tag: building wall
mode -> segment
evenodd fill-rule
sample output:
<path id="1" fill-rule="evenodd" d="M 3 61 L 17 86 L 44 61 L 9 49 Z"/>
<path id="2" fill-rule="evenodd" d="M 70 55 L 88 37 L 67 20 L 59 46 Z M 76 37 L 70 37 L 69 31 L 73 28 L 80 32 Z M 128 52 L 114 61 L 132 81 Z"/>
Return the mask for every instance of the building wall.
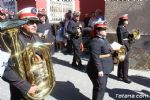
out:
<path id="1" fill-rule="evenodd" d="M 36 7 L 36 0 L 15 0 L 17 1 L 18 11 L 26 7 Z"/>
<path id="2" fill-rule="evenodd" d="M 149 14 L 150 8 L 150 0 L 129 0 L 131 1 L 126 0 L 125 2 L 125 0 L 119 1 L 121 0 L 115 1 L 117 0 L 106 0 L 105 5 L 105 16 L 108 22 L 109 26 L 110 32 L 115 32 L 118 22 L 119 15 L 120 16 L 126 13 L 130 14 L 129 15 L 129 23 L 128 28 L 130 32 L 133 28 L 137 28 L 141 30 L 140 31 L 144 34 L 150 34 L 150 27 L 149 29 L 150 23 L 150 17 L 149 19 L 150 13 Z"/>
<path id="3" fill-rule="evenodd" d="M 91 14 L 90 13 L 95 11 L 97 9 L 101 9 L 103 12 L 103 16 L 105 12 L 105 4 L 104 0 L 75 0 L 76 2 L 79 1 L 79 7 L 81 12 L 81 19 L 83 19 L 84 15 L 87 13 Z M 77 6 L 75 7 L 78 8 Z M 77 5 L 78 5 L 77 3 L 76 6 Z"/>
<path id="4" fill-rule="evenodd" d="M 80 0 L 74 0 L 75 4 L 75 9 L 76 11 L 80 11 Z"/>
<path id="5" fill-rule="evenodd" d="M 40 9 L 42 8 L 47 9 L 47 0 L 35 0 L 36 2 L 36 7 Z"/>

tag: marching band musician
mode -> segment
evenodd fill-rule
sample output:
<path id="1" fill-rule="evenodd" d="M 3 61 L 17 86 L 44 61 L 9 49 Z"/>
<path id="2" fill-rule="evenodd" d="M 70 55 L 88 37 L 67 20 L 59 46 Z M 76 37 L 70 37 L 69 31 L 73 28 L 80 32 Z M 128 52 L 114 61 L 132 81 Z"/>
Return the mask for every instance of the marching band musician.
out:
<path id="1" fill-rule="evenodd" d="M 9 64 L 9 61 L 6 65 L 2 66 L 0 66 L 0 70 L 2 71 L 2 68 L 5 67 L 5 69 L 3 71 L 2 73 L 1 71 L 2 75 L 0 77 L 5 81 L 9 83 L 10 85 L 14 87 L 21 92 L 21 95 L 27 95 L 27 93 L 35 94 L 34 93 L 36 92 L 37 88 L 37 86 L 36 85 L 32 85 L 27 81 L 22 79 L 14 70 Z M 6 16 L 4 11 L 0 10 L 0 21 L 4 21 L 6 20 Z M 12 95 L 15 97 L 17 98 L 15 98 L 11 98 L 11 100 L 21 100 L 19 99 L 18 98 L 20 96 L 16 95 Z M 4 51 L 2 46 L 0 49 L 4 52 L 5 52 L 5 49 Z"/>
<path id="2" fill-rule="evenodd" d="M 120 80 L 121 80 L 127 83 L 131 83 L 131 81 L 128 77 L 128 73 L 129 61 L 129 55 L 128 53 L 130 49 L 130 46 L 129 33 L 126 27 L 128 24 L 128 14 L 123 14 L 125 15 L 120 16 L 117 29 L 117 35 L 118 41 L 120 44 L 125 46 L 126 50 L 126 56 L 124 61 L 120 62 L 119 61 L 118 67 L 118 71 L 117 75 L 119 79 Z"/>
<path id="3" fill-rule="evenodd" d="M 17 13 L 19 19 L 27 19 L 28 21 L 28 22 L 21 26 L 19 36 L 19 40 L 22 45 L 22 49 L 26 48 L 28 42 L 29 43 L 33 43 L 38 41 L 42 42 L 41 41 L 39 37 L 36 33 L 37 33 L 37 24 L 39 21 L 38 17 L 37 16 L 37 9 L 33 7 L 29 7 L 25 8 L 19 11 L 18 14 Z M 10 90 L 11 96 L 11 100 L 25 100 L 28 98 L 24 98 L 26 97 L 19 92 L 17 88 L 10 84 Z M 40 58 L 39 55 L 36 54 L 34 58 L 32 60 L 33 62 L 37 62 L 35 61 L 39 60 L 35 58 Z M 17 85 L 22 85 L 23 83 L 21 82 Z M 11 63 L 14 64 L 12 63 L 16 63 L 12 61 Z M 35 86 L 36 86 L 36 84 L 32 84 Z"/>
<path id="4" fill-rule="evenodd" d="M 106 32 L 106 28 L 107 30 L 106 24 L 102 23 L 99 23 L 94 25 L 94 36 L 90 42 L 90 58 L 88 62 L 87 69 L 87 73 L 89 77 L 92 82 L 93 86 L 93 91 L 92 100 L 103 100 L 104 95 L 106 88 L 108 76 L 112 71 L 113 69 L 113 60 L 111 55 L 112 51 L 112 49 L 109 43 L 106 38 L 107 33 Z"/>

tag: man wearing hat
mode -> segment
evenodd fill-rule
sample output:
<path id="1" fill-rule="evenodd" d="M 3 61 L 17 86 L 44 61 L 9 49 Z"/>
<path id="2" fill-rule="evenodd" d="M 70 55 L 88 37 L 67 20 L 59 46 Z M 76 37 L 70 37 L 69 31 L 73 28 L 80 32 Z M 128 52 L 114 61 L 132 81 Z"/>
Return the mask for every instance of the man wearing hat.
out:
<path id="1" fill-rule="evenodd" d="M 106 24 L 103 23 L 99 23 L 94 25 L 94 36 L 90 42 L 90 58 L 88 62 L 87 69 L 87 73 L 89 77 L 92 82 L 93 86 L 93 91 L 92 100 L 103 100 L 104 95 L 106 88 L 108 75 L 112 72 L 113 68 L 113 60 L 111 55 L 112 49 L 109 43 L 106 38 L 107 33 L 106 32 L 106 28 L 107 30 Z"/>
<path id="2" fill-rule="evenodd" d="M 28 42 L 29 43 L 33 43 L 38 41 L 39 42 L 40 40 L 36 32 L 37 32 L 37 24 L 39 21 L 38 17 L 37 16 L 37 9 L 33 7 L 28 7 L 26 8 L 25 8 L 19 11 L 18 14 L 17 13 L 19 19 L 27 19 L 28 21 L 28 22 L 21 26 L 20 29 L 19 38 L 20 42 L 22 45 L 21 44 L 22 49 L 26 48 Z M 26 100 L 25 96 L 27 93 L 26 91 L 30 88 L 28 87 L 24 87 L 24 90 L 22 94 L 17 88 L 10 84 L 10 90 L 11 96 L 11 100 Z M 10 65 L 12 64 L 14 65 L 18 65 L 14 63 L 16 63 L 12 58 L 12 62 L 11 60 Z M 22 82 L 17 85 L 19 86 L 23 84 L 25 83 L 23 82 Z M 38 55 L 35 56 L 39 57 Z M 17 67 L 19 66 L 14 66 Z M 35 87 L 35 84 L 34 85 Z"/>
<path id="3" fill-rule="evenodd" d="M 6 13 L 4 9 L 2 8 L 0 8 L 0 21 L 3 20 L 7 19 L 6 18 Z"/>
<path id="4" fill-rule="evenodd" d="M 52 33 L 51 23 L 50 25 L 46 12 L 46 10 L 45 9 L 41 9 L 39 10 L 38 11 L 38 17 L 40 22 L 37 24 L 37 32 L 41 38 L 43 42 L 48 42 L 52 44 L 51 47 L 52 51 L 51 49 L 53 55 L 54 51 L 54 39 L 55 41 L 54 36 Z"/>
<path id="5" fill-rule="evenodd" d="M 73 17 L 72 20 L 68 23 L 67 32 L 69 35 L 70 33 L 71 42 L 72 40 L 73 50 L 73 57 L 72 66 L 75 67 L 79 68 L 80 70 L 84 70 L 81 59 L 81 52 L 83 51 L 82 36 L 82 26 L 80 22 L 79 21 L 80 16 L 80 12 L 76 11 L 73 13 Z"/>
<path id="6" fill-rule="evenodd" d="M 119 61 L 118 67 L 118 71 L 117 75 L 119 79 L 127 83 L 131 83 L 131 81 L 128 77 L 129 60 L 129 55 L 128 53 L 130 49 L 130 46 L 129 33 L 126 27 L 128 24 L 128 14 L 125 14 L 119 17 L 119 19 L 118 26 L 116 32 L 117 30 L 117 35 L 118 41 L 120 44 L 125 46 L 126 50 L 126 56 L 124 61 L 120 62 Z"/>

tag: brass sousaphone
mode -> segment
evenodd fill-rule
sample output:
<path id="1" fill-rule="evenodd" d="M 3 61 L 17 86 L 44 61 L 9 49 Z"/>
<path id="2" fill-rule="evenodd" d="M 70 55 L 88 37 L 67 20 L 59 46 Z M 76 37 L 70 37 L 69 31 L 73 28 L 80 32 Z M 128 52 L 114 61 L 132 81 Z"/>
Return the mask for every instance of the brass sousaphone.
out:
<path id="1" fill-rule="evenodd" d="M 0 22 L 0 39 L 1 47 L 6 51 L 11 53 L 11 61 L 13 62 L 11 65 L 18 74 L 24 79 L 33 84 L 37 85 L 38 89 L 35 94 L 27 94 L 27 98 L 33 100 L 39 100 L 44 99 L 45 96 L 51 92 L 55 84 L 55 80 L 52 62 L 51 56 L 49 51 L 50 51 L 47 45 L 43 43 L 37 42 L 32 44 L 28 44 L 26 48 L 22 48 L 22 46 L 19 40 L 19 26 L 23 25 L 23 24 L 27 23 L 27 20 L 6 20 L 8 21 L 4 21 Z M 35 58 L 37 59 L 36 63 L 34 59 L 34 63 L 33 61 L 33 57 L 35 60 Z M 37 58 L 37 53 L 39 56 L 39 58 Z"/>

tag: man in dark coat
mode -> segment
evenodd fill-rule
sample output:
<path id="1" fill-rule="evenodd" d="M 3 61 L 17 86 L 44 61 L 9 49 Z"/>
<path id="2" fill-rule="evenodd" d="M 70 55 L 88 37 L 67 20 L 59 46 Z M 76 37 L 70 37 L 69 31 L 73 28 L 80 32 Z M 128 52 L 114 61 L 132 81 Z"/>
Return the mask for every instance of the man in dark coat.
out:
<path id="1" fill-rule="evenodd" d="M 54 45 L 55 43 L 54 42 L 55 38 L 53 34 L 52 33 L 52 28 L 50 23 L 49 22 L 46 11 L 45 9 L 42 9 L 38 11 L 38 16 L 40 23 L 37 24 L 37 32 L 41 38 L 43 42 L 50 43 L 51 44 L 50 49 L 51 47 L 51 54 L 54 54 L 55 50 L 55 46 Z"/>
<path id="2" fill-rule="evenodd" d="M 40 42 L 40 39 L 36 33 L 37 31 L 37 22 L 39 21 L 37 15 L 37 9 L 33 7 L 29 7 L 25 8 L 19 11 L 18 14 L 18 18 L 21 19 L 27 19 L 28 21 L 28 22 L 21 26 L 19 36 L 19 42 L 22 50 L 25 49 L 28 43 Z M 14 85 L 10 84 L 10 90 L 11 96 L 11 100 L 27 100 L 27 99 Z M 15 59 L 12 58 L 9 63 L 10 66 L 18 65 L 15 63 L 17 63 Z M 29 87 L 30 86 L 27 86 L 23 88 L 25 89 L 24 92 L 26 92 Z M 25 82 L 23 81 L 19 83 L 18 86 L 22 85 Z M 19 66 L 14 66 L 16 67 L 12 67 L 14 68 L 21 67 Z M 38 56 L 37 54 L 36 56 Z"/>
<path id="3" fill-rule="evenodd" d="M 109 43 L 106 38 L 107 33 L 106 32 L 106 25 L 103 23 L 99 23 L 101 24 L 96 24 L 94 27 L 94 34 L 95 34 L 93 38 L 90 42 L 90 58 L 88 62 L 87 69 L 87 73 L 89 77 L 93 84 L 93 93 L 92 100 L 103 100 L 104 95 L 106 88 L 108 75 L 112 72 L 113 68 L 113 60 L 111 55 L 112 49 Z"/>
<path id="4" fill-rule="evenodd" d="M 129 62 L 129 53 L 128 53 L 130 49 L 130 46 L 129 33 L 126 27 L 126 26 L 128 23 L 128 14 L 124 14 L 126 15 L 122 15 L 119 19 L 117 30 L 117 35 L 118 41 L 120 44 L 125 46 L 126 52 L 125 60 L 121 62 L 121 61 L 119 62 L 118 67 L 118 72 L 117 74 L 119 79 L 122 80 L 127 83 L 131 83 L 131 81 L 128 77 Z"/>
<path id="5" fill-rule="evenodd" d="M 76 10 L 73 14 L 73 18 L 72 19 L 68 24 L 67 31 L 69 35 L 70 33 L 71 41 L 72 39 L 73 51 L 73 57 L 72 66 L 77 67 L 81 69 L 83 69 L 83 67 L 81 59 L 81 52 L 83 51 L 82 36 L 82 26 L 80 22 L 79 23 L 80 12 L 76 12 Z"/>
<path id="6" fill-rule="evenodd" d="M 34 94 L 36 92 L 37 88 L 37 87 L 36 85 L 32 85 L 27 81 L 21 78 L 14 70 L 11 65 L 11 58 L 6 65 L 0 66 L 0 70 L 2 67 L 6 67 L 5 68 L 1 77 L 2 77 L 3 80 L 7 82 L 16 89 L 21 93 L 19 94 L 26 96 L 28 92 L 29 93 Z M 10 28 L 11 26 L 12 25 L 13 28 L 16 24 L 17 26 L 17 22 L 19 22 L 19 20 L 14 20 L 10 21 L 12 20 L 6 20 L 5 22 L 5 19 L 0 19 L 0 21 L 3 20 L 3 23 L 11 24 L 11 25 L 8 25 Z M 1 44 L 1 48 L 0 49 L 5 52 L 7 51 L 7 49 L 6 51 L 4 47 L 3 46 L 5 45 L 2 45 L 2 40 L 0 43 Z M 5 28 L 5 24 L 1 27 L 1 30 L 3 33 L 2 28 Z M 18 27 L 19 26 L 23 24 L 20 23 L 22 22 L 18 23 Z M 16 99 L 12 99 L 11 97 L 11 100 L 18 100 Z M 20 96 L 18 95 L 17 95 L 16 98 Z M 7 25 L 6 24 L 6 28 L 8 28 Z M 26 21 L 23 21 L 24 24 Z"/>

